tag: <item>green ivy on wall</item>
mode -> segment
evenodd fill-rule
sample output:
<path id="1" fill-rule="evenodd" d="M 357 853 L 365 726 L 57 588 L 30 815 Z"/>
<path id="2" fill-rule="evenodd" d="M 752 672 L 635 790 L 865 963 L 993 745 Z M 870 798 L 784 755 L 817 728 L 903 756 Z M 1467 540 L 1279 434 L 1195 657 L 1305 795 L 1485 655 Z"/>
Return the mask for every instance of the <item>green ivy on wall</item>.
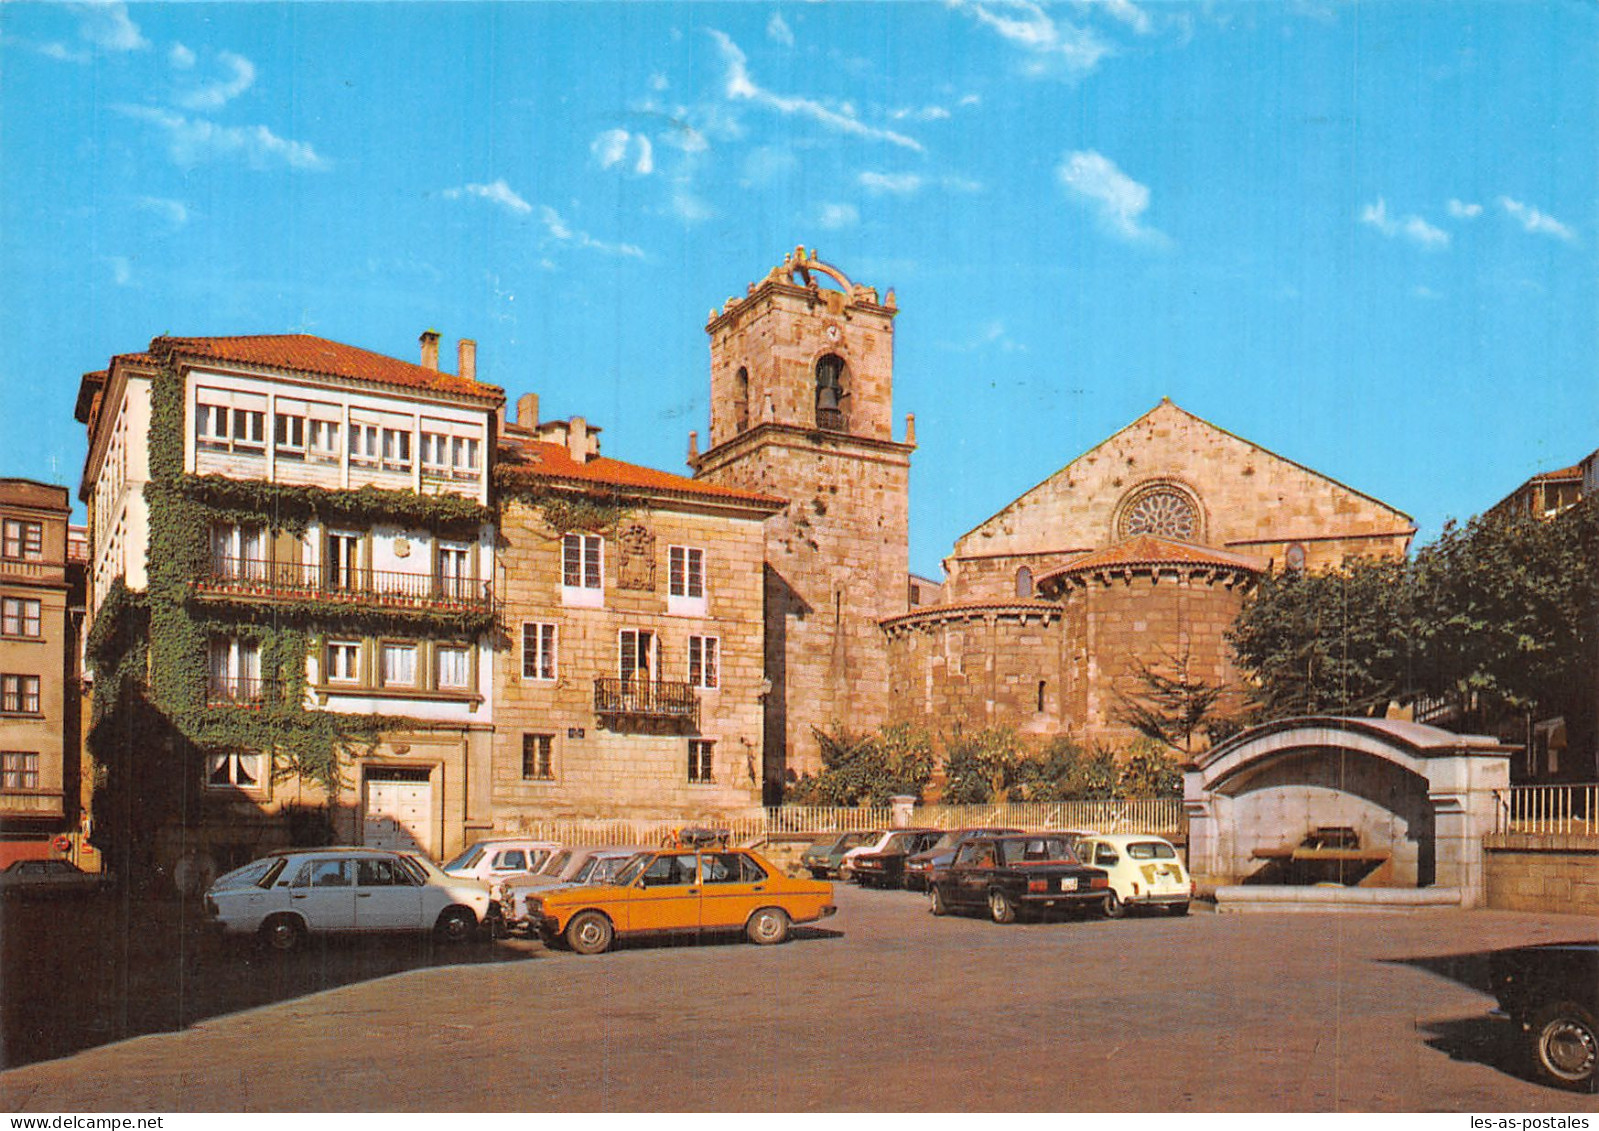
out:
<path id="1" fill-rule="evenodd" d="M 546 525 L 557 534 L 579 531 L 597 532 L 614 529 L 625 517 L 644 506 L 640 501 L 629 499 L 617 492 L 558 488 L 542 481 L 530 481 L 523 466 L 512 465 L 496 468 L 494 479 L 501 499 L 515 499 L 538 511 Z"/>

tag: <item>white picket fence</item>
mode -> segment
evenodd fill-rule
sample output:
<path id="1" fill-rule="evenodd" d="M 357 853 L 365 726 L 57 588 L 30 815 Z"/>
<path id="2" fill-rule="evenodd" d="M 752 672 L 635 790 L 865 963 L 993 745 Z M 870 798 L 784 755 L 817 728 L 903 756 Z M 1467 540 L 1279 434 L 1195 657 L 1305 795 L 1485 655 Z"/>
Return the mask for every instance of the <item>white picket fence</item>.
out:
<path id="1" fill-rule="evenodd" d="M 732 843 L 746 843 L 776 836 L 809 835 L 893 827 L 893 811 L 887 807 L 782 806 L 734 816 L 716 815 L 697 820 L 670 820 L 524 817 L 518 824 L 515 834 L 577 845 L 656 845 L 670 842 L 679 828 L 694 826 L 728 830 Z M 1029 830 L 1082 830 L 1141 833 L 1180 838 L 1187 828 L 1180 799 L 1122 799 L 1118 800 L 919 806 L 911 811 L 909 824 L 919 827 L 950 828 L 982 826 L 1014 827 Z"/>
<path id="2" fill-rule="evenodd" d="M 1599 784 L 1578 784 L 1515 786 L 1495 791 L 1496 805 L 1495 832 L 1540 835 L 1599 835 Z"/>

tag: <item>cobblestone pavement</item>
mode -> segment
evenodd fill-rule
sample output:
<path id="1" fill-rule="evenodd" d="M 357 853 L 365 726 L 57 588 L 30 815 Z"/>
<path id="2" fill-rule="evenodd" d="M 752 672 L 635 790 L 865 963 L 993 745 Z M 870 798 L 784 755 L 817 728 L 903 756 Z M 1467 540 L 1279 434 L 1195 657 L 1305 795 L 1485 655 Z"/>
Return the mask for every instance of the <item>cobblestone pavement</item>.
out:
<path id="1" fill-rule="evenodd" d="M 314 947 L 287 970 L 245 947 L 207 954 L 193 974 L 191 993 L 234 978 L 283 987 L 274 1003 L 0 1073 L 0 1109 L 43 1112 L 174 1110 L 944 1110 L 1599 1111 L 1599 1098 L 1553 1091 L 1530 1080 L 1505 1023 L 1488 1017 L 1485 952 L 1504 946 L 1599 935 L 1599 923 L 1583 917 L 1493 912 L 1213 915 L 1012 924 L 930 916 L 923 896 L 839 888 L 840 915 L 780 946 L 637 944 L 591 959 L 515 940 L 477 946 L 463 964 L 387 962 L 370 981 L 346 977 L 375 943 L 355 940 Z M 330 967 L 336 988 L 305 992 Z"/>

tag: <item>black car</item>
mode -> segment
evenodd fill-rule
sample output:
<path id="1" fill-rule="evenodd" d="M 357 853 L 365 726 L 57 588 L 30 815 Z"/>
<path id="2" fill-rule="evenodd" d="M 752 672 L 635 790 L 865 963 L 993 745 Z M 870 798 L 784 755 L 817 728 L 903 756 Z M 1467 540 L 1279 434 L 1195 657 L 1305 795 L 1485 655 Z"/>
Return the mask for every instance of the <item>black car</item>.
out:
<path id="1" fill-rule="evenodd" d="M 1490 955 L 1490 984 L 1502 1010 L 1527 1034 L 1535 1066 L 1543 1080 L 1562 1088 L 1593 1091 L 1599 1083 L 1599 967 L 1599 940 L 1538 945 L 1495 952 Z"/>
<path id="2" fill-rule="evenodd" d="M 896 888 L 902 886 L 906 859 L 911 855 L 929 848 L 943 836 L 943 831 L 935 829 L 907 829 L 894 834 L 879 852 L 859 854 L 852 859 L 853 878 L 863 887 Z"/>
<path id="3" fill-rule="evenodd" d="M 1019 910 L 1103 909 L 1110 892 L 1108 872 L 1082 864 L 1073 853 L 1070 837 L 1058 834 L 1038 833 L 992 837 L 974 837 L 959 846 L 951 863 L 931 884 L 932 911 L 936 916 L 958 911 L 985 908 L 996 923 L 1013 923 Z"/>
<path id="4" fill-rule="evenodd" d="M 949 830 L 929 848 L 913 854 L 906 859 L 904 866 L 904 886 L 910 890 L 930 890 L 932 880 L 948 867 L 959 845 L 971 838 L 979 836 L 1021 833 L 1021 829 L 1002 827 L 973 827 Z"/>

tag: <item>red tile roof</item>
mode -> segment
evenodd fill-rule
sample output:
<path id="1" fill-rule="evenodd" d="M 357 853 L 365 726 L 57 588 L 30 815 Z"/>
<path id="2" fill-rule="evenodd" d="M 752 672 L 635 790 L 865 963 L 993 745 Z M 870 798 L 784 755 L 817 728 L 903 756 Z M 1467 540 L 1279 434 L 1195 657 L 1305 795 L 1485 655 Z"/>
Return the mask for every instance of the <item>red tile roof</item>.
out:
<path id="1" fill-rule="evenodd" d="M 498 402 L 504 399 L 503 389 L 494 386 L 400 360 L 379 353 L 305 334 L 229 336 L 225 337 L 161 337 L 151 341 L 151 352 L 161 357 L 174 353 L 202 359 L 259 366 L 302 373 L 326 375 L 397 387 L 460 395 Z"/>
<path id="2" fill-rule="evenodd" d="M 1072 574 L 1108 568 L 1173 565 L 1209 566 L 1261 573 L 1267 564 L 1256 558 L 1146 535 L 1140 535 L 1116 544 L 1093 551 L 1039 577 L 1037 583 Z"/>
<path id="3" fill-rule="evenodd" d="M 1582 475 L 1582 468 L 1580 464 L 1564 469 L 1544 472 L 1533 475 L 1528 481 L 1529 483 L 1571 479 L 1580 479 Z"/>
<path id="4" fill-rule="evenodd" d="M 774 511 L 786 506 L 786 500 L 773 496 L 713 484 L 597 455 L 583 464 L 574 460 L 565 445 L 511 436 L 503 436 L 500 469 L 506 475 L 534 479 L 545 478 L 573 484 L 662 493 L 751 504 Z"/>

